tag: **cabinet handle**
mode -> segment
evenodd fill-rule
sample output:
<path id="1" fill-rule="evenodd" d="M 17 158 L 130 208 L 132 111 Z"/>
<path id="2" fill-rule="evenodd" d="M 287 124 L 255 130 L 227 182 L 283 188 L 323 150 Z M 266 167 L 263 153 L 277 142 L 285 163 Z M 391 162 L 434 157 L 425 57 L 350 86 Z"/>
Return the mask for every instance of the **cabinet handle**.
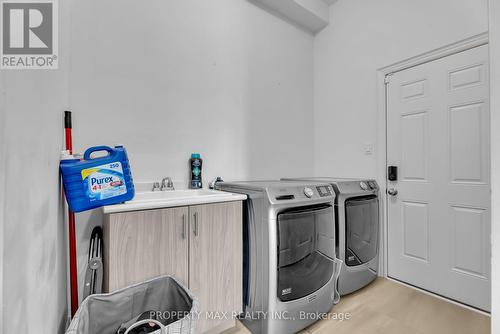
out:
<path id="1" fill-rule="evenodd" d="M 196 211 L 194 214 L 194 235 L 197 236 L 198 236 L 198 215 Z"/>
<path id="2" fill-rule="evenodd" d="M 182 239 L 186 239 L 186 217 L 184 213 L 182 216 Z"/>

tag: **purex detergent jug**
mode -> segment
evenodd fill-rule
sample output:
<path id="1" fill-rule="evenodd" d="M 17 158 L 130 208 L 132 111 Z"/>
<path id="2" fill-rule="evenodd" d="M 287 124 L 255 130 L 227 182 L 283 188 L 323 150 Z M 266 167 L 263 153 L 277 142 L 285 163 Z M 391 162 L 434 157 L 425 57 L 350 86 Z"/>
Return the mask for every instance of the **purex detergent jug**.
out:
<path id="1" fill-rule="evenodd" d="M 71 210 L 75 212 L 79 212 L 107 205 L 125 202 L 131 200 L 134 196 L 134 186 L 129 163 L 126 151 L 123 146 L 117 146 L 113 148 L 106 146 L 96 146 L 86 150 L 82 159 L 75 159 L 72 155 L 66 158 L 62 158 L 60 165 L 65 193 L 68 204 Z M 93 152 L 105 151 L 109 154 L 103 157 L 91 158 Z"/>

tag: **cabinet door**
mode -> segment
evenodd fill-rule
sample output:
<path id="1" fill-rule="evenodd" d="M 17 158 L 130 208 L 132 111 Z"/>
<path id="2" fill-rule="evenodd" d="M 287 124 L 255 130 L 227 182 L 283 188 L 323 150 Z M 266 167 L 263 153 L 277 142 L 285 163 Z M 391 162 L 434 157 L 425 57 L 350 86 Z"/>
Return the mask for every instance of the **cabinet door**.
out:
<path id="1" fill-rule="evenodd" d="M 104 289 L 110 292 L 123 287 L 162 275 L 171 275 L 177 278 L 184 284 L 188 284 L 188 207 L 130 212 L 107 215 L 104 226 L 105 241 L 104 248 L 104 264 L 105 268 L 104 277 Z"/>
<path id="2" fill-rule="evenodd" d="M 235 321 L 231 318 L 233 312 L 241 312 L 242 302 L 242 203 L 239 201 L 195 206 L 190 207 L 190 269 L 189 284 L 190 290 L 199 298 L 201 315 L 197 327 L 199 334 L 209 331 L 218 332 L 233 326 Z M 223 316 L 222 312 L 227 312 L 228 319 L 206 319 L 206 312 Z"/>

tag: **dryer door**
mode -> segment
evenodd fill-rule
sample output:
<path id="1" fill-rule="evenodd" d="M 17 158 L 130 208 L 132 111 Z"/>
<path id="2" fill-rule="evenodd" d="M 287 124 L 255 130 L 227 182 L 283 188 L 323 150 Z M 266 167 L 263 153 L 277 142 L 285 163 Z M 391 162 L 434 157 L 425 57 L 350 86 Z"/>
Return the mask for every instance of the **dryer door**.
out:
<path id="1" fill-rule="evenodd" d="M 278 215 L 278 288 L 277 295 L 281 301 L 288 301 L 304 297 L 316 291 L 326 284 L 332 278 L 334 271 L 335 245 L 335 232 L 334 215 L 332 206 L 322 206 L 305 208 L 283 212 Z"/>
<path id="2" fill-rule="evenodd" d="M 346 258 L 345 262 L 347 266 L 356 266 L 368 262 L 377 256 L 378 252 L 379 211 L 379 201 L 375 194 L 370 196 L 352 198 L 345 201 L 345 214 L 346 236 Z"/>

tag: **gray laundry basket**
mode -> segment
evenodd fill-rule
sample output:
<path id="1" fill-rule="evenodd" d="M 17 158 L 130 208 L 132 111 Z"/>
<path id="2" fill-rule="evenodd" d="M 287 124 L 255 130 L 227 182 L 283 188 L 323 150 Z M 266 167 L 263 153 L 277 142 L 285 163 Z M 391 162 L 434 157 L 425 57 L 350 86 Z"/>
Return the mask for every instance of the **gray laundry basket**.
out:
<path id="1" fill-rule="evenodd" d="M 65 334 L 115 334 L 122 324 L 126 323 L 145 312 L 153 310 L 161 313 L 161 319 L 166 325 L 153 321 L 146 321 L 138 322 L 130 327 L 130 329 L 141 323 L 150 322 L 155 322 L 162 328 L 154 334 L 194 334 L 198 306 L 198 302 L 195 297 L 174 278 L 170 276 L 163 276 L 119 290 L 109 294 L 98 294 L 87 297 L 80 306 L 69 327 Z"/>

